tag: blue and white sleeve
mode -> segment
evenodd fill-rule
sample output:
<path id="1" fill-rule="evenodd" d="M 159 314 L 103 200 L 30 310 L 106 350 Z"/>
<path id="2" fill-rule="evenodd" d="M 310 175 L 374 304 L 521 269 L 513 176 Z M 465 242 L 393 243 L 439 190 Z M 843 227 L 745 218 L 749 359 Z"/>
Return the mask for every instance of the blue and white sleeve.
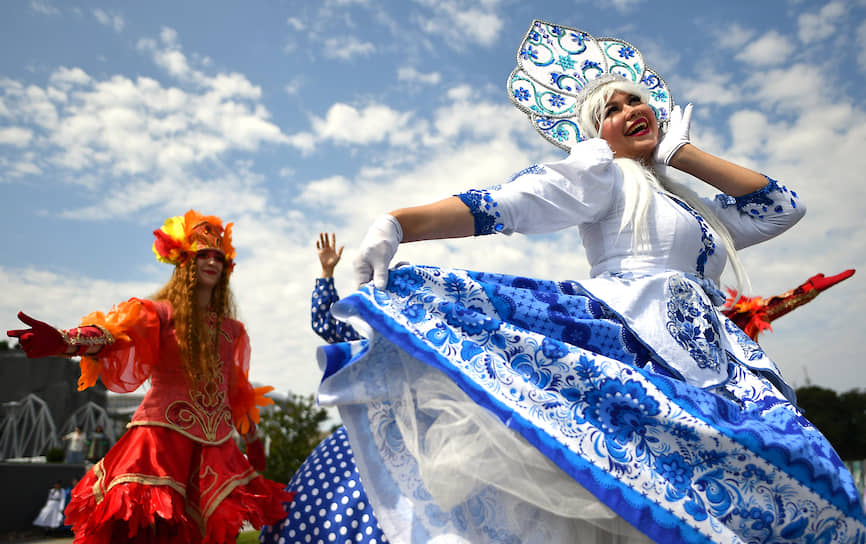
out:
<path id="1" fill-rule="evenodd" d="M 768 184 L 761 189 L 752 193 L 738 197 L 722 194 L 707 202 L 730 232 L 736 248 L 741 249 L 777 236 L 794 225 L 805 215 L 806 208 L 796 192 L 768 177 Z"/>
<path id="2" fill-rule="evenodd" d="M 457 195 L 469 209 L 475 219 L 475 236 L 498 233 L 509 234 L 516 232 L 527 234 L 551 232 L 579 224 L 598 220 L 612 207 L 615 194 L 615 186 L 621 182 L 622 174 L 613 162 L 613 155 L 607 143 L 599 139 L 590 139 L 576 145 L 565 159 L 555 162 L 534 165 L 521 171 L 504 184 L 481 190 L 471 190 Z"/>
<path id="3" fill-rule="evenodd" d="M 337 320 L 332 317 L 330 310 L 332 305 L 340 299 L 335 287 L 333 278 L 317 278 L 315 287 L 312 293 L 311 310 L 311 325 L 314 331 L 328 343 L 335 343 L 356 340 L 362 338 L 352 326 Z"/>

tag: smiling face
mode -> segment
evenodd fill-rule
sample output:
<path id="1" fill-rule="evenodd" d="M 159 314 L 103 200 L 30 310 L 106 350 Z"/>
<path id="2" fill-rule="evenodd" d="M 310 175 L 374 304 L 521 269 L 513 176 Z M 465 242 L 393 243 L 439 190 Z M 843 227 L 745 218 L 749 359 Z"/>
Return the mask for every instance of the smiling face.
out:
<path id="1" fill-rule="evenodd" d="M 618 90 L 612 94 L 603 107 L 601 115 L 600 137 L 607 141 L 617 158 L 631 158 L 651 165 L 653 153 L 658 143 L 658 124 L 654 113 L 648 104 L 642 101 L 641 96 Z"/>
<path id="2" fill-rule="evenodd" d="M 222 253 L 216 250 L 210 249 L 196 252 L 197 285 L 204 287 L 212 288 L 217 285 L 222 275 L 225 264 L 225 259 Z"/>

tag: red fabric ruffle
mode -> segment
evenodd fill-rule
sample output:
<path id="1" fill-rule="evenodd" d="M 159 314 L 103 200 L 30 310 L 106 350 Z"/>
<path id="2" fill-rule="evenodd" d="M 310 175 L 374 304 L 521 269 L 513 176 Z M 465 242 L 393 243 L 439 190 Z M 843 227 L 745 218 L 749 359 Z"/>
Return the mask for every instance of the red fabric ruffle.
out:
<path id="1" fill-rule="evenodd" d="M 73 491 L 72 498 L 65 512 L 67 524 L 72 525 L 76 544 L 121 542 L 210 543 L 234 543 L 245 520 L 256 527 L 277 522 L 286 517 L 286 508 L 295 495 L 284 491 L 283 485 L 264 478 L 253 469 L 232 440 L 216 445 L 203 445 L 168 429 L 159 427 L 132 427 L 98 464 L 92 468 Z"/>

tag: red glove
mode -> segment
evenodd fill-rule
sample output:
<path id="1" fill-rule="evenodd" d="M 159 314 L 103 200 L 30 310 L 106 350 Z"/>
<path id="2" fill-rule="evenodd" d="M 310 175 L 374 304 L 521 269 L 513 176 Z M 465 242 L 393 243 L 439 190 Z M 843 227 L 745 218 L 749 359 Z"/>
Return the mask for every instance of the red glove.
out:
<path id="1" fill-rule="evenodd" d="M 68 346 L 63 336 L 59 330 L 44 322 L 35 319 L 19 311 L 18 318 L 26 324 L 30 325 L 30 329 L 8 330 L 7 335 L 18 339 L 18 341 L 28 358 L 36 358 L 61 354 L 65 352 Z"/>
<path id="2" fill-rule="evenodd" d="M 850 277 L 855 273 L 855 269 L 850 269 L 830 277 L 825 277 L 824 274 L 819 274 L 809 279 L 803 286 L 806 292 L 812 288 L 816 289 L 820 292 Z"/>
<path id="3" fill-rule="evenodd" d="M 258 472 L 263 473 L 266 468 L 266 460 L 265 453 L 262 441 L 258 438 L 253 441 L 246 444 L 246 455 L 252 467 Z"/>

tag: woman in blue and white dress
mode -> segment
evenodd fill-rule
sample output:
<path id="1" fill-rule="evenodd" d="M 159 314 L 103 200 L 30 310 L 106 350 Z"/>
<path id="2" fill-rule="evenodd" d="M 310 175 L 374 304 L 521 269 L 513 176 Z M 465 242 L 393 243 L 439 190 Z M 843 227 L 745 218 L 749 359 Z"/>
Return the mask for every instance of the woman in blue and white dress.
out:
<path id="1" fill-rule="evenodd" d="M 353 325 L 367 339 L 319 348 L 324 378 L 319 390 L 320 403 L 339 407 L 360 475 L 381 527 L 390 542 L 621 542 L 866 542 L 866 520 L 853 480 L 828 442 L 797 410 L 793 391 L 768 356 L 716 308 L 725 300 L 716 285 L 728 259 L 743 278 L 736 251 L 778 235 L 800 220 L 805 210 L 796 193 L 770 178 L 697 149 L 689 140 L 690 107 L 663 111 L 651 106 L 643 77 L 628 81 L 613 69 L 583 85 L 574 102 L 574 122 L 581 135 L 564 160 L 531 166 L 505 184 L 386 214 L 376 220 L 363 240 L 355 265 L 361 289 L 333 306 L 333 314 Z M 591 279 L 553 281 L 425 266 L 388 267 L 400 243 L 472 235 L 549 232 L 577 226 L 591 266 Z M 572 53 L 593 39 L 586 34 L 536 22 L 525 40 L 554 48 L 573 38 Z M 664 175 L 666 168 L 678 169 L 722 191 L 716 199 L 704 199 Z M 558 122 L 533 117 L 541 133 Z M 656 116 L 670 123 L 662 134 Z"/>

